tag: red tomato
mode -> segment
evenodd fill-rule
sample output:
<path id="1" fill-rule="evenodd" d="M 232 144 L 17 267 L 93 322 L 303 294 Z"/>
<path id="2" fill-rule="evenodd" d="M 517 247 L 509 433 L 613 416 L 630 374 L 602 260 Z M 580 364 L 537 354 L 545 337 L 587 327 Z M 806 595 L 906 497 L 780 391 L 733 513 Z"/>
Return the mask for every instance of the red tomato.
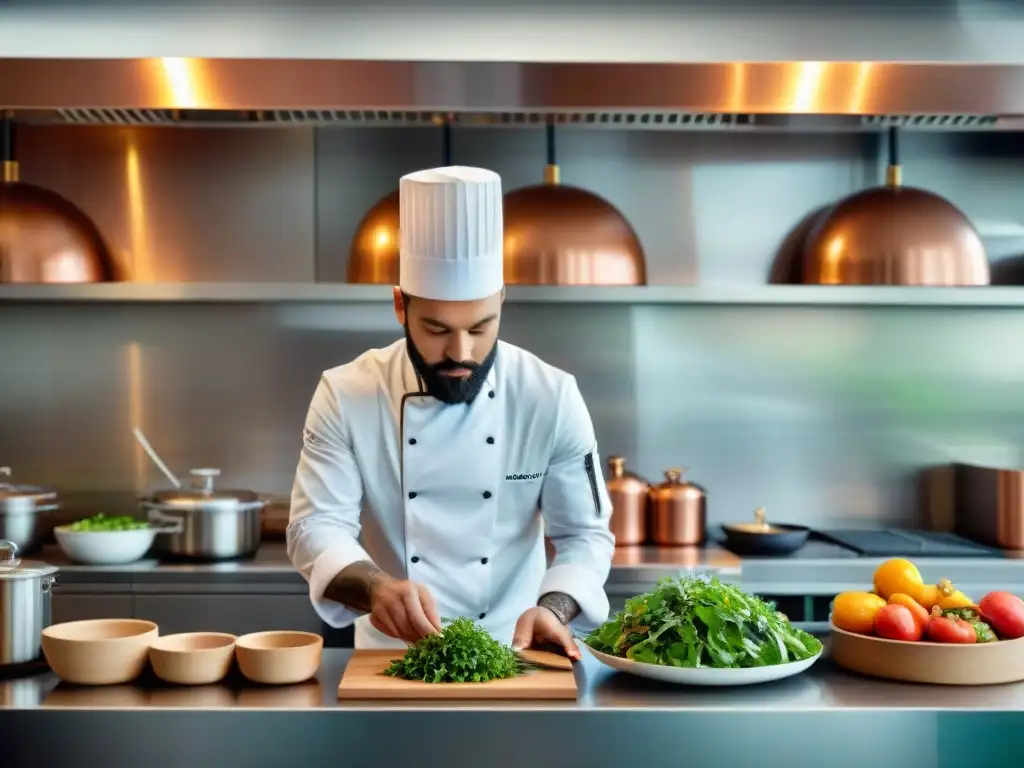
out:
<path id="1" fill-rule="evenodd" d="M 928 637 L 935 642 L 944 643 L 972 644 L 977 642 L 977 637 L 973 626 L 968 622 L 962 619 L 939 616 L 934 616 L 929 623 L 927 631 Z"/>
<path id="2" fill-rule="evenodd" d="M 886 639 L 902 641 L 919 641 L 923 634 L 921 625 L 910 609 L 903 605 L 897 604 L 889 604 L 881 608 L 875 618 L 874 627 L 876 634 Z"/>
<path id="3" fill-rule="evenodd" d="M 979 606 L 984 619 L 1002 639 L 1015 639 L 1024 637 L 1024 601 L 1009 592 L 996 591 L 988 594 L 980 601 Z"/>

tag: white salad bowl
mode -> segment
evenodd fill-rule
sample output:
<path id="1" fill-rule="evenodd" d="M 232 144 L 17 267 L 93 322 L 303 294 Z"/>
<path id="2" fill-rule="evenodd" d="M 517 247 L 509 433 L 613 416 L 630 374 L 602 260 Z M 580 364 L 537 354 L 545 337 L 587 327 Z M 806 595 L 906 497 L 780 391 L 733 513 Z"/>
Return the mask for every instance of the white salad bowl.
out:
<path id="1" fill-rule="evenodd" d="M 69 525 L 54 528 L 54 536 L 61 550 L 72 560 L 78 563 L 89 565 L 119 565 L 132 563 L 141 559 L 153 544 L 158 528 L 152 527 L 115 531 L 76 531 Z"/>
<path id="2" fill-rule="evenodd" d="M 597 651 L 581 640 L 579 644 L 584 646 L 598 661 L 618 671 L 637 676 L 662 682 L 683 685 L 713 687 L 747 685 L 776 681 L 800 674 L 812 666 L 822 655 L 821 649 L 816 655 L 804 660 L 780 664 L 747 668 L 686 668 L 638 662 L 628 659 L 610 655 Z"/>

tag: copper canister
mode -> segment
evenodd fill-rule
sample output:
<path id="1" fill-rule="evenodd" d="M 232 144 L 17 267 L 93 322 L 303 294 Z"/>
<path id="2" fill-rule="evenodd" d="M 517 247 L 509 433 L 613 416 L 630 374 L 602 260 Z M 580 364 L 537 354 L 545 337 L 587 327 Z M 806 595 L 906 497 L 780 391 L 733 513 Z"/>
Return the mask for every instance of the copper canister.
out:
<path id="1" fill-rule="evenodd" d="M 651 487 L 649 494 L 650 502 L 650 524 L 654 543 L 663 546 L 690 546 L 703 544 L 706 539 L 706 493 L 700 486 L 683 480 L 685 468 L 666 470 L 664 482 Z"/>
<path id="2" fill-rule="evenodd" d="M 625 470 L 625 458 L 613 455 L 608 462 L 610 474 L 606 484 L 612 504 L 613 512 L 610 524 L 610 528 L 615 537 L 616 546 L 634 546 L 646 543 L 648 532 L 648 500 L 649 484 L 637 475 Z"/>

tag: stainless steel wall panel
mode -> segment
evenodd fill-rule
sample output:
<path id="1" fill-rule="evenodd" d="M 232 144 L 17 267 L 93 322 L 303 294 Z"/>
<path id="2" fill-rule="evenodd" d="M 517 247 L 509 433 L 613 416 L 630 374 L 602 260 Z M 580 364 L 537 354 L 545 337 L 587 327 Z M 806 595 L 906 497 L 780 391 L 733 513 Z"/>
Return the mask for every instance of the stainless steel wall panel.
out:
<path id="1" fill-rule="evenodd" d="M 708 489 L 712 523 L 744 517 L 763 504 L 773 519 L 821 525 L 911 523 L 917 518 L 914 473 L 923 466 L 954 461 L 1013 467 L 1023 463 L 1024 312 L 997 308 L 721 306 L 509 303 L 502 335 L 575 374 L 592 413 L 603 454 L 626 454 L 631 466 L 651 478 L 681 463 Z M 306 408 L 321 371 L 400 336 L 387 300 L 376 303 L 0 303 L 0 464 L 10 464 L 20 481 L 56 484 L 84 509 L 103 510 L 162 480 L 133 443 L 129 428 L 139 424 L 176 471 L 215 464 L 230 484 L 285 495 L 290 489 Z M 137 130 L 153 174 L 153 242 L 174 244 L 154 252 L 153 275 L 162 279 L 256 281 L 337 279 L 344 274 L 348 242 L 361 215 L 408 170 L 436 163 L 437 130 L 317 131 L 315 159 L 312 131 L 279 132 Z M 652 282 L 755 286 L 763 282 L 780 244 L 807 210 L 879 179 L 876 141 L 868 136 L 752 134 L 590 133 L 566 129 L 558 135 L 563 178 L 608 197 L 633 222 L 647 250 Z M 947 195 L 976 219 L 1012 224 L 1024 220 L 1024 154 L 1010 135 L 949 137 L 914 134 L 904 140 L 905 179 Z M 124 245 L 131 231 L 123 179 L 123 133 L 31 128 L 25 131 L 25 178 L 71 195 Z M 453 143 L 454 162 L 492 166 L 510 188 L 539 180 L 544 157 L 541 131 L 459 131 Z M 991 252 L 1008 257 L 1024 253 L 1024 238 L 989 238 Z M 219 193 L 203 188 L 211 178 Z"/>
<path id="2" fill-rule="evenodd" d="M 155 128 L 26 126 L 17 131 L 22 180 L 53 189 L 73 201 L 96 221 L 137 282 L 177 282 L 237 280 L 241 274 L 248 281 L 309 281 L 315 278 L 315 224 L 312 131 L 300 129 L 260 130 L 182 130 Z"/>

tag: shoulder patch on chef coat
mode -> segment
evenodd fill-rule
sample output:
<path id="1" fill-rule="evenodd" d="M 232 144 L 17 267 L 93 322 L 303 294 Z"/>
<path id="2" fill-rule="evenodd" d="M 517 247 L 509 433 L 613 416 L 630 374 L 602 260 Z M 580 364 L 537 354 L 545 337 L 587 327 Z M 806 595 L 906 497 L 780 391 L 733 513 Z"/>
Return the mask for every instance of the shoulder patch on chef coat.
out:
<path id="1" fill-rule="evenodd" d="M 544 472 L 538 472 L 536 473 L 516 473 L 508 474 L 504 477 L 507 482 L 528 482 L 538 480 L 544 476 Z"/>

